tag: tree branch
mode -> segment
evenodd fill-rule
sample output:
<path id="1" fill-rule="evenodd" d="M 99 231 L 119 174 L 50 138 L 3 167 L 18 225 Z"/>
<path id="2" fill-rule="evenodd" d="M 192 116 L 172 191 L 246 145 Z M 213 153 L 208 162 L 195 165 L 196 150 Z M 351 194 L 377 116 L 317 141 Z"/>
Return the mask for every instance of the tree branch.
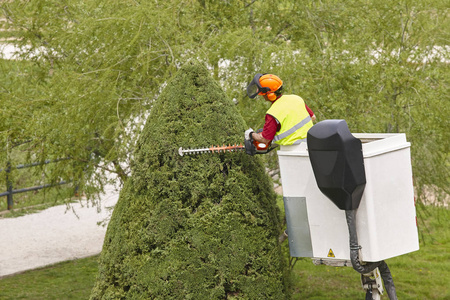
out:
<path id="1" fill-rule="evenodd" d="M 246 8 L 253 4 L 257 1 L 259 0 L 252 0 L 251 3 L 245 5 L 245 9 Z"/>

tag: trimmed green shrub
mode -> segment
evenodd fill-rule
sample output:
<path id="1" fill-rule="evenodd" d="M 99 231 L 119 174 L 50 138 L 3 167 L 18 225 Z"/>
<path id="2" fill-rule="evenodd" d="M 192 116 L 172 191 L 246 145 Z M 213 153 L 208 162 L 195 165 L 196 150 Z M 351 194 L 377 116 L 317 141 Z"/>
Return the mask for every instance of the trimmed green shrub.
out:
<path id="1" fill-rule="evenodd" d="M 139 139 L 132 167 L 132 174 L 125 184 L 110 221 L 99 261 L 99 274 L 90 299 L 288 299 L 286 279 L 287 265 L 277 238 L 281 230 L 280 217 L 271 180 L 266 174 L 260 157 L 247 155 L 244 151 L 186 156 L 178 156 L 178 148 L 201 147 L 241 141 L 246 125 L 233 104 L 202 64 L 190 62 L 183 66 L 167 85 L 154 105 Z"/>

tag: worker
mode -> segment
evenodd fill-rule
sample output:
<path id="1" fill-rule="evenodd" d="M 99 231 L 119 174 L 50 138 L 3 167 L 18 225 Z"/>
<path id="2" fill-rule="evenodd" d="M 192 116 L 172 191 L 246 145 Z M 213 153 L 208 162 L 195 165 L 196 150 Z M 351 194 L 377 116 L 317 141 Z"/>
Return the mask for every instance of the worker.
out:
<path id="1" fill-rule="evenodd" d="M 252 99 L 259 95 L 263 96 L 265 100 L 271 102 L 271 106 L 266 113 L 264 126 L 262 132 L 255 132 L 250 128 L 245 133 L 245 140 L 254 140 L 266 144 L 273 142 L 279 145 L 294 145 L 306 140 L 308 130 L 313 126 L 313 122 L 316 118 L 314 114 L 301 97 L 296 95 L 282 95 L 283 84 L 282 80 L 277 76 L 272 74 L 263 74 L 257 73 L 247 88 L 247 94 Z"/>
<path id="2" fill-rule="evenodd" d="M 259 95 L 263 96 L 265 100 L 271 102 L 271 106 L 266 113 L 264 126 L 262 132 L 254 132 L 252 128 L 245 131 L 245 139 L 250 141 L 254 140 L 269 145 L 272 141 L 279 145 L 296 145 L 306 140 L 308 130 L 313 126 L 313 122 L 316 118 L 314 114 L 301 97 L 296 95 L 282 95 L 283 82 L 278 76 L 271 74 L 262 74 L 258 73 L 254 77 L 252 81 L 247 88 L 247 94 L 252 99 Z M 288 233 L 286 228 L 279 238 L 280 244 L 287 239 Z"/>

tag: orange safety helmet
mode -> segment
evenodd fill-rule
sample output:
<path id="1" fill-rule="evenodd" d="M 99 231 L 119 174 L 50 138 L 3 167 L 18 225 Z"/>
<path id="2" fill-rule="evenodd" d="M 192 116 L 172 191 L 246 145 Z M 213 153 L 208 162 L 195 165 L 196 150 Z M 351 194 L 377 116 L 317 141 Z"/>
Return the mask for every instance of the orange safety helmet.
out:
<path id="1" fill-rule="evenodd" d="M 247 88 L 247 93 L 250 98 L 254 98 L 258 95 L 267 95 L 267 97 L 270 101 L 274 101 L 278 98 L 276 92 L 281 90 L 283 83 L 281 79 L 277 76 L 272 74 L 263 74 L 257 73 Z"/>

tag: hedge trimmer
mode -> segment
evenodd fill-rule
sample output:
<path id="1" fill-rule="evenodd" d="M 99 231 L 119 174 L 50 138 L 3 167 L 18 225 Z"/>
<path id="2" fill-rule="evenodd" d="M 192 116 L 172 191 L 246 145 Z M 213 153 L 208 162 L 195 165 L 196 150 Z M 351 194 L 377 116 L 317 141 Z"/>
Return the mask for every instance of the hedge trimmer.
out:
<path id="1" fill-rule="evenodd" d="M 217 153 L 232 152 L 236 151 L 245 150 L 245 146 L 241 144 L 226 145 L 220 146 L 211 146 L 207 148 L 184 149 L 181 146 L 178 150 L 179 155 L 182 156 L 186 154 L 189 155 L 193 154 L 210 153 Z"/>
<path id="2" fill-rule="evenodd" d="M 202 148 L 184 149 L 181 146 L 178 150 L 179 156 L 188 155 L 192 155 L 206 153 L 218 153 L 233 152 L 238 151 L 245 150 L 247 154 L 251 155 L 260 154 L 265 154 L 271 151 L 277 147 L 275 146 L 271 146 L 271 143 L 266 144 L 261 142 L 256 141 L 251 138 L 245 140 L 244 146 L 242 143 L 236 143 L 232 145 L 231 144 L 219 146 L 220 145 Z"/>

